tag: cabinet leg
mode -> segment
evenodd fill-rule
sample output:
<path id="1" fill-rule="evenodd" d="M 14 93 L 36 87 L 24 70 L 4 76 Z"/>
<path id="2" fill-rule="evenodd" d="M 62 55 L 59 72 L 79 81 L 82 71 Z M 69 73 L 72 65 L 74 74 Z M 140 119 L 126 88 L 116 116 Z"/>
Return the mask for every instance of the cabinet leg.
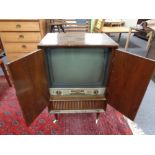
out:
<path id="1" fill-rule="evenodd" d="M 60 33 L 60 27 L 61 26 L 57 25 L 58 32 Z"/>
<path id="2" fill-rule="evenodd" d="M 149 35 L 149 37 L 146 48 L 147 51 L 147 53 L 150 47 L 153 35 L 153 31 L 150 31 L 147 35 L 148 37 Z"/>
<path id="3" fill-rule="evenodd" d="M 53 123 L 57 123 L 58 121 L 58 114 L 54 114 L 55 118 L 53 121 Z"/>
<path id="4" fill-rule="evenodd" d="M 65 32 L 63 26 L 61 24 L 60 27 L 61 28 L 63 32 Z"/>
<path id="5" fill-rule="evenodd" d="M 56 27 L 53 25 L 52 24 L 50 32 L 55 32 L 54 28 Z"/>
<path id="6" fill-rule="evenodd" d="M 130 28 L 128 34 L 128 35 L 125 46 L 125 49 L 126 51 L 129 45 L 129 42 L 132 30 L 132 28 Z"/>
<path id="7" fill-rule="evenodd" d="M 118 44 L 120 42 L 121 34 L 120 32 L 118 38 Z"/>
<path id="8" fill-rule="evenodd" d="M 98 123 L 99 119 L 100 113 L 96 113 L 96 125 Z"/>

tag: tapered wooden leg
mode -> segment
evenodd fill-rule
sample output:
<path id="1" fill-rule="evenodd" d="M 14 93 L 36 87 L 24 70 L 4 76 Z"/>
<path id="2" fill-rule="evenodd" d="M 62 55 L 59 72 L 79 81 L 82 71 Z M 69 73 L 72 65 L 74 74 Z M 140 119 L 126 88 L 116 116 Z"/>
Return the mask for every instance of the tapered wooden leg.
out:
<path id="1" fill-rule="evenodd" d="M 121 34 L 120 32 L 118 38 L 118 44 L 120 42 Z"/>
<path id="2" fill-rule="evenodd" d="M 58 24 L 57 27 L 59 34 L 60 32 L 60 28 Z"/>
<path id="3" fill-rule="evenodd" d="M 100 113 L 96 113 L 96 125 L 98 123 L 99 119 Z"/>
<path id="4" fill-rule="evenodd" d="M 51 28 L 50 32 L 54 32 L 54 25 L 52 25 Z"/>
<path id="5" fill-rule="evenodd" d="M 4 73 L 6 79 L 10 87 L 12 86 L 11 82 L 7 73 L 7 72 L 4 64 L 1 60 L 0 65 Z"/>
<path id="6" fill-rule="evenodd" d="M 130 38 L 132 30 L 132 28 L 130 28 L 128 34 L 128 35 L 125 46 L 125 50 L 127 50 L 129 43 Z"/>
<path id="7" fill-rule="evenodd" d="M 60 27 L 61 28 L 63 32 L 65 32 L 63 26 L 61 24 Z"/>
<path id="8" fill-rule="evenodd" d="M 149 36 L 148 42 L 147 43 L 146 50 L 148 51 L 150 47 L 153 36 L 153 31 L 150 31 L 147 36 Z"/>

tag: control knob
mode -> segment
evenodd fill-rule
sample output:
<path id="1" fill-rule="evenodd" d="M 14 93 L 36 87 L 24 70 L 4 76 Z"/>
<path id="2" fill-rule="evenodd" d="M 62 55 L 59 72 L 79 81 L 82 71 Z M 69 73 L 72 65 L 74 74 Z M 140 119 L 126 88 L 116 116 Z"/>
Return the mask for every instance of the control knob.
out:
<path id="1" fill-rule="evenodd" d="M 99 93 L 98 90 L 94 90 L 94 94 L 97 95 Z"/>
<path id="2" fill-rule="evenodd" d="M 61 95 L 63 93 L 59 90 L 57 90 L 56 93 L 57 95 Z"/>

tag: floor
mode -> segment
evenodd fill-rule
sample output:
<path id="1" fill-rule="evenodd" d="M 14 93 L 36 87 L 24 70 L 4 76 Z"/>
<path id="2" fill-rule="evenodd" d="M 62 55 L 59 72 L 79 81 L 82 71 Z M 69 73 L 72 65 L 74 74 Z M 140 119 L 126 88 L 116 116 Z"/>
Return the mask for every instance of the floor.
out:
<path id="1" fill-rule="evenodd" d="M 147 90 L 143 99 L 137 115 L 135 119 L 135 121 L 140 128 L 142 129 L 145 134 L 155 134 L 155 112 L 154 114 L 155 108 L 155 102 L 154 97 L 155 87 L 155 83 L 151 80 L 148 86 Z M 128 52 L 134 53 L 139 55 L 144 56 L 146 55 L 146 51 L 145 49 L 146 45 L 146 41 L 145 41 L 134 36 L 131 36 L 130 44 L 129 45 Z M 120 49 L 124 49 L 126 39 L 127 35 L 128 34 L 123 34 L 120 41 Z M 118 35 L 111 34 L 111 37 L 115 40 L 117 40 Z M 7 62 L 6 58 L 4 57 L 3 59 L 5 63 Z M 0 70 L 0 76 L 2 73 L 1 68 Z"/>

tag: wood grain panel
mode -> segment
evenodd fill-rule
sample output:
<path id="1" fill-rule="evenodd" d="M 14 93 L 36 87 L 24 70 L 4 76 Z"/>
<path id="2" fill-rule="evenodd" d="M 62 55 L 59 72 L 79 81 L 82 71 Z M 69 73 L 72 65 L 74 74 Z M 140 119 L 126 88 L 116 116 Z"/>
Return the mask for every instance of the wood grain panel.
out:
<path id="1" fill-rule="evenodd" d="M 106 105 L 105 101 L 99 100 L 98 101 L 94 100 L 80 100 L 80 99 L 76 101 L 54 101 L 50 102 L 49 107 L 49 111 L 60 110 L 74 110 L 72 111 L 77 110 L 91 110 L 89 109 L 93 110 L 97 109 L 106 110 Z"/>
<path id="2" fill-rule="evenodd" d="M 44 59 L 44 53 L 41 49 L 37 51 L 32 53 L 16 61 L 9 63 L 8 66 L 11 75 L 16 89 L 16 94 L 18 98 L 25 120 L 28 125 L 37 117 L 48 104 L 49 98 L 49 94 L 48 87 L 47 78 Z"/>
<path id="3" fill-rule="evenodd" d="M 93 95 L 85 95 L 87 96 L 81 95 L 75 95 L 67 96 L 63 96 L 59 95 L 61 96 L 50 96 L 50 101 L 75 101 L 82 100 L 80 101 L 84 100 L 88 100 L 86 101 L 93 100 L 104 100 L 105 102 L 106 98 L 103 96 L 105 95 L 95 95 L 97 96 Z"/>
<path id="4" fill-rule="evenodd" d="M 94 47 L 92 46 L 99 47 L 110 47 L 117 48 L 118 46 L 118 44 L 105 34 L 103 33 L 91 33 L 73 32 L 67 33 L 48 33 L 41 41 L 39 45 L 39 47 L 76 47 Z"/>
<path id="5" fill-rule="evenodd" d="M 12 53 L 17 52 L 31 52 L 38 49 L 37 46 L 39 44 L 35 43 L 27 43 L 23 42 L 25 43 L 5 43 L 5 45 L 4 46 L 7 53 L 11 53 L 14 52 Z"/>
<path id="6" fill-rule="evenodd" d="M 144 58 L 125 52 L 119 50 L 115 50 L 113 53 L 112 63 L 111 66 L 111 70 L 108 83 L 106 95 L 107 101 L 107 103 L 111 105 L 123 114 L 133 120 L 135 117 L 138 110 L 140 104 L 147 88 L 149 82 L 152 75 L 152 73 L 155 67 L 155 61 Z"/>
<path id="7" fill-rule="evenodd" d="M 41 40 L 41 36 L 40 32 L 2 32 L 1 35 L 2 39 L 3 37 L 3 42 L 37 42 L 37 43 Z"/>
<path id="8" fill-rule="evenodd" d="M 22 53 L 18 53 L 14 52 L 15 53 L 7 53 L 7 59 L 9 62 L 14 61 L 27 55 L 28 54 L 30 54 L 28 52 L 24 53 L 20 52 Z"/>
<path id="9" fill-rule="evenodd" d="M 9 21 L 5 20 L 4 21 L 0 21 L 0 31 L 40 31 L 40 29 L 39 24 L 37 20 L 35 21 L 30 21 L 32 22 L 27 21 L 23 21 L 19 20 L 20 21 L 16 20 L 18 21 L 13 20 L 15 21 L 7 20 Z"/>

